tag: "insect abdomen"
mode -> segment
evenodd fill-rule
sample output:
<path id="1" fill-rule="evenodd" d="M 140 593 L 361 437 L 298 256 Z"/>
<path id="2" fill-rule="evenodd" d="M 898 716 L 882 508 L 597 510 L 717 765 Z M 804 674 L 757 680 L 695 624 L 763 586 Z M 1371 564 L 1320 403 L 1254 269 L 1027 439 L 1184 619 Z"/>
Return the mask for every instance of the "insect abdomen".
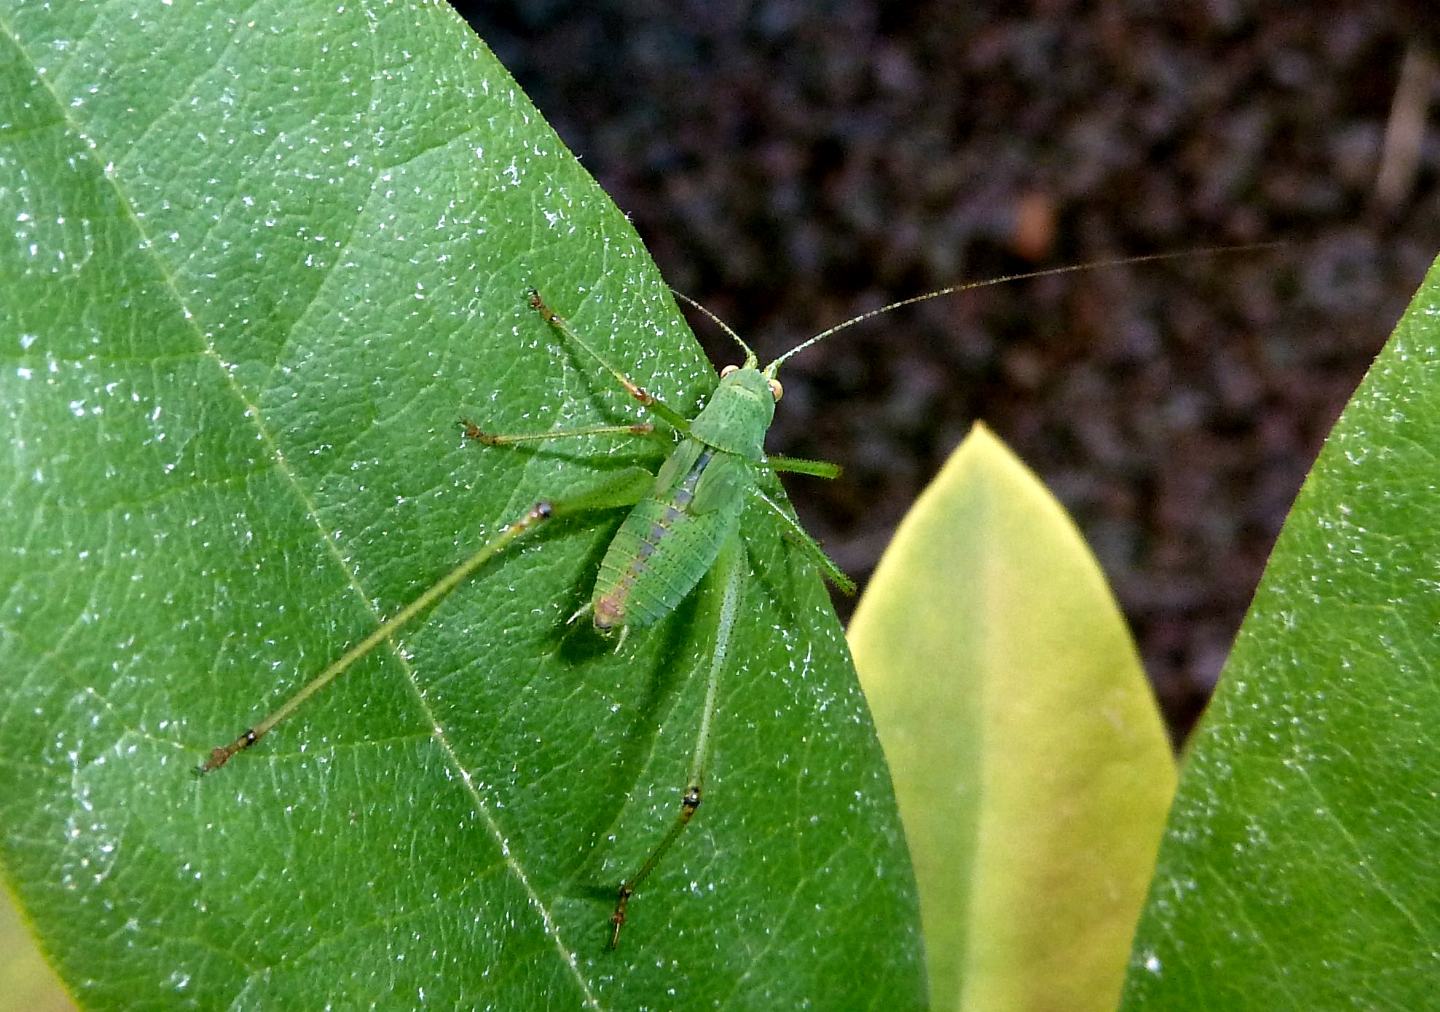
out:
<path id="1" fill-rule="evenodd" d="M 735 533 L 743 500 L 736 494 L 702 511 L 693 509 L 693 497 L 707 467 L 728 468 L 745 465 L 733 456 L 706 450 L 669 492 L 641 501 L 630 511 L 602 559 L 592 600 L 594 624 L 602 630 L 622 626 L 645 627 L 671 613 L 709 571 L 724 541 Z"/>

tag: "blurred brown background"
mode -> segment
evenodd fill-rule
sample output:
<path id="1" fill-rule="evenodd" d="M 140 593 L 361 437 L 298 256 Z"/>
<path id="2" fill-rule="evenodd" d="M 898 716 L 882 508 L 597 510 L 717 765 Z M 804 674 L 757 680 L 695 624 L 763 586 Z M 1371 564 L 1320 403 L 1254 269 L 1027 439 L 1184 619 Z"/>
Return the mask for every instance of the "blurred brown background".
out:
<path id="1" fill-rule="evenodd" d="M 1439 146 L 1427 124 L 1439 77 L 1422 13 L 1397 4 L 1075 3 L 1000 4 L 631 0 L 583 5 L 535 0 L 457 5 L 594 175 L 631 216 L 670 283 L 703 302 L 756 345 L 763 359 L 860 310 L 957 281 L 1070 262 L 1234 243 L 1287 239 L 1281 251 L 1133 266 L 992 288 L 891 314 L 789 363 L 771 449 L 843 463 L 841 481 L 789 480 L 801 517 L 851 575 L 865 579 L 903 512 L 975 419 L 984 419 L 1042 475 L 1076 517 L 1115 586 L 1177 739 L 1187 732 L 1208 697 L 1286 511 L 1325 435 L 1440 247 Z M 717 363 L 735 357 L 727 338 L 696 324 Z"/>

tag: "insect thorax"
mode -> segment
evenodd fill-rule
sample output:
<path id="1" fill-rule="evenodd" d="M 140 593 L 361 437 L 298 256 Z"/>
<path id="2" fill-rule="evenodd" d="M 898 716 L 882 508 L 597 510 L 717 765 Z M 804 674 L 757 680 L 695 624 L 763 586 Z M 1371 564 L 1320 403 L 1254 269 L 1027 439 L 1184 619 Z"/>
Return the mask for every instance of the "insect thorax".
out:
<path id="1" fill-rule="evenodd" d="M 712 447 L 757 462 L 762 459 L 764 437 L 774 417 L 775 400 L 768 380 L 760 370 L 748 367 L 739 369 L 723 377 L 708 402 L 691 424 L 690 436 Z"/>

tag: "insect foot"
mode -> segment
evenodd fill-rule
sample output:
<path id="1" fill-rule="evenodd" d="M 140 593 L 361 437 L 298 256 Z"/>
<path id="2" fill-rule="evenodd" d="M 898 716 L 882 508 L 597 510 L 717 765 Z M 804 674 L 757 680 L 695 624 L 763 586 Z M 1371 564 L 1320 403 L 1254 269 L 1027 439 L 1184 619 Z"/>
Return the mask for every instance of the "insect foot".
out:
<path id="1" fill-rule="evenodd" d="M 462 430 L 465 438 L 487 445 L 498 445 L 494 436 L 481 430 L 478 425 L 468 419 L 460 419 L 458 423 Z"/>
<path id="2" fill-rule="evenodd" d="M 198 777 L 221 767 L 232 757 L 239 752 L 252 746 L 259 740 L 261 734 L 252 728 L 248 728 L 235 741 L 226 746 L 217 747 L 211 750 L 209 756 L 203 764 L 195 768 L 194 773 Z"/>

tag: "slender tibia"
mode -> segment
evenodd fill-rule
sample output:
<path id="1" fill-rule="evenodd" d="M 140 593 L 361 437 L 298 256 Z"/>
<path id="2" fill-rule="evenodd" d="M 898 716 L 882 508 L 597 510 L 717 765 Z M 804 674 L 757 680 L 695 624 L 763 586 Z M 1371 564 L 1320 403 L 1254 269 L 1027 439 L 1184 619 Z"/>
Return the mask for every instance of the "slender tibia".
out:
<path id="1" fill-rule="evenodd" d="M 574 331 L 566 319 L 552 311 L 533 287 L 528 293 L 529 304 L 554 328 L 612 375 L 634 399 L 679 432 L 684 433 L 689 432 L 689 420 L 633 381 L 630 377 L 602 356 Z"/>
<path id="2" fill-rule="evenodd" d="M 248 729 L 228 745 L 215 748 L 196 772 L 202 774 L 218 769 L 237 753 L 249 748 L 309 699 L 362 658 L 473 575 L 480 567 L 506 549 L 510 544 L 541 526 L 549 518 L 583 512 L 629 507 L 640 501 L 653 486 L 654 475 L 642 467 L 634 466 L 614 471 L 601 483 L 579 494 L 560 500 L 539 500 L 515 521 L 508 525 L 442 578 L 327 667 L 262 721 Z"/>
<path id="3" fill-rule="evenodd" d="M 648 877 L 664 854 L 680 835 L 692 819 L 702 800 L 702 786 L 696 782 L 688 785 L 682 797 L 681 810 L 671 827 L 635 874 L 621 883 L 615 908 L 611 918 L 611 931 L 609 946 L 613 950 L 618 944 L 620 934 L 626 920 L 629 899 L 642 882 Z"/>
<path id="4" fill-rule="evenodd" d="M 691 821 L 701 802 L 704 778 L 709 756 L 711 733 L 718 695 L 719 679 L 727 658 L 729 642 L 738 610 L 743 573 L 743 546 L 733 539 L 723 547 L 707 579 L 707 598 L 718 588 L 719 600 L 716 633 L 699 728 L 693 750 L 690 772 L 681 801 L 681 809 L 673 823 L 635 872 L 620 884 L 615 907 L 611 917 L 610 949 L 616 948 L 627 917 L 629 901 Z"/>
<path id="5" fill-rule="evenodd" d="M 826 580 L 846 595 L 853 595 L 856 591 L 856 585 L 825 552 L 823 548 L 805 530 L 799 521 L 763 491 L 756 487 L 754 494 L 783 522 L 785 535 L 806 552 L 820 569 Z"/>
<path id="6" fill-rule="evenodd" d="M 465 437 L 485 445 L 502 445 L 599 435 L 628 436 L 650 436 L 655 434 L 656 428 L 653 423 L 640 423 L 628 425 L 599 425 L 531 433 L 509 434 L 496 434 L 485 431 L 469 419 L 463 419 L 459 422 Z"/>
<path id="7" fill-rule="evenodd" d="M 480 566 L 503 550 L 512 542 L 537 528 L 555 512 L 549 500 L 540 500 L 453 570 L 338 658 L 259 723 L 247 729 L 230 744 L 213 749 L 204 763 L 196 771 L 198 775 L 208 773 L 226 764 L 234 755 L 251 747 L 310 698 L 416 617 L 427 610 L 473 574 Z"/>
<path id="8" fill-rule="evenodd" d="M 766 458 L 765 464 L 771 471 L 797 473 L 824 479 L 833 479 L 838 478 L 842 470 L 840 465 L 826 461 L 771 455 Z"/>

